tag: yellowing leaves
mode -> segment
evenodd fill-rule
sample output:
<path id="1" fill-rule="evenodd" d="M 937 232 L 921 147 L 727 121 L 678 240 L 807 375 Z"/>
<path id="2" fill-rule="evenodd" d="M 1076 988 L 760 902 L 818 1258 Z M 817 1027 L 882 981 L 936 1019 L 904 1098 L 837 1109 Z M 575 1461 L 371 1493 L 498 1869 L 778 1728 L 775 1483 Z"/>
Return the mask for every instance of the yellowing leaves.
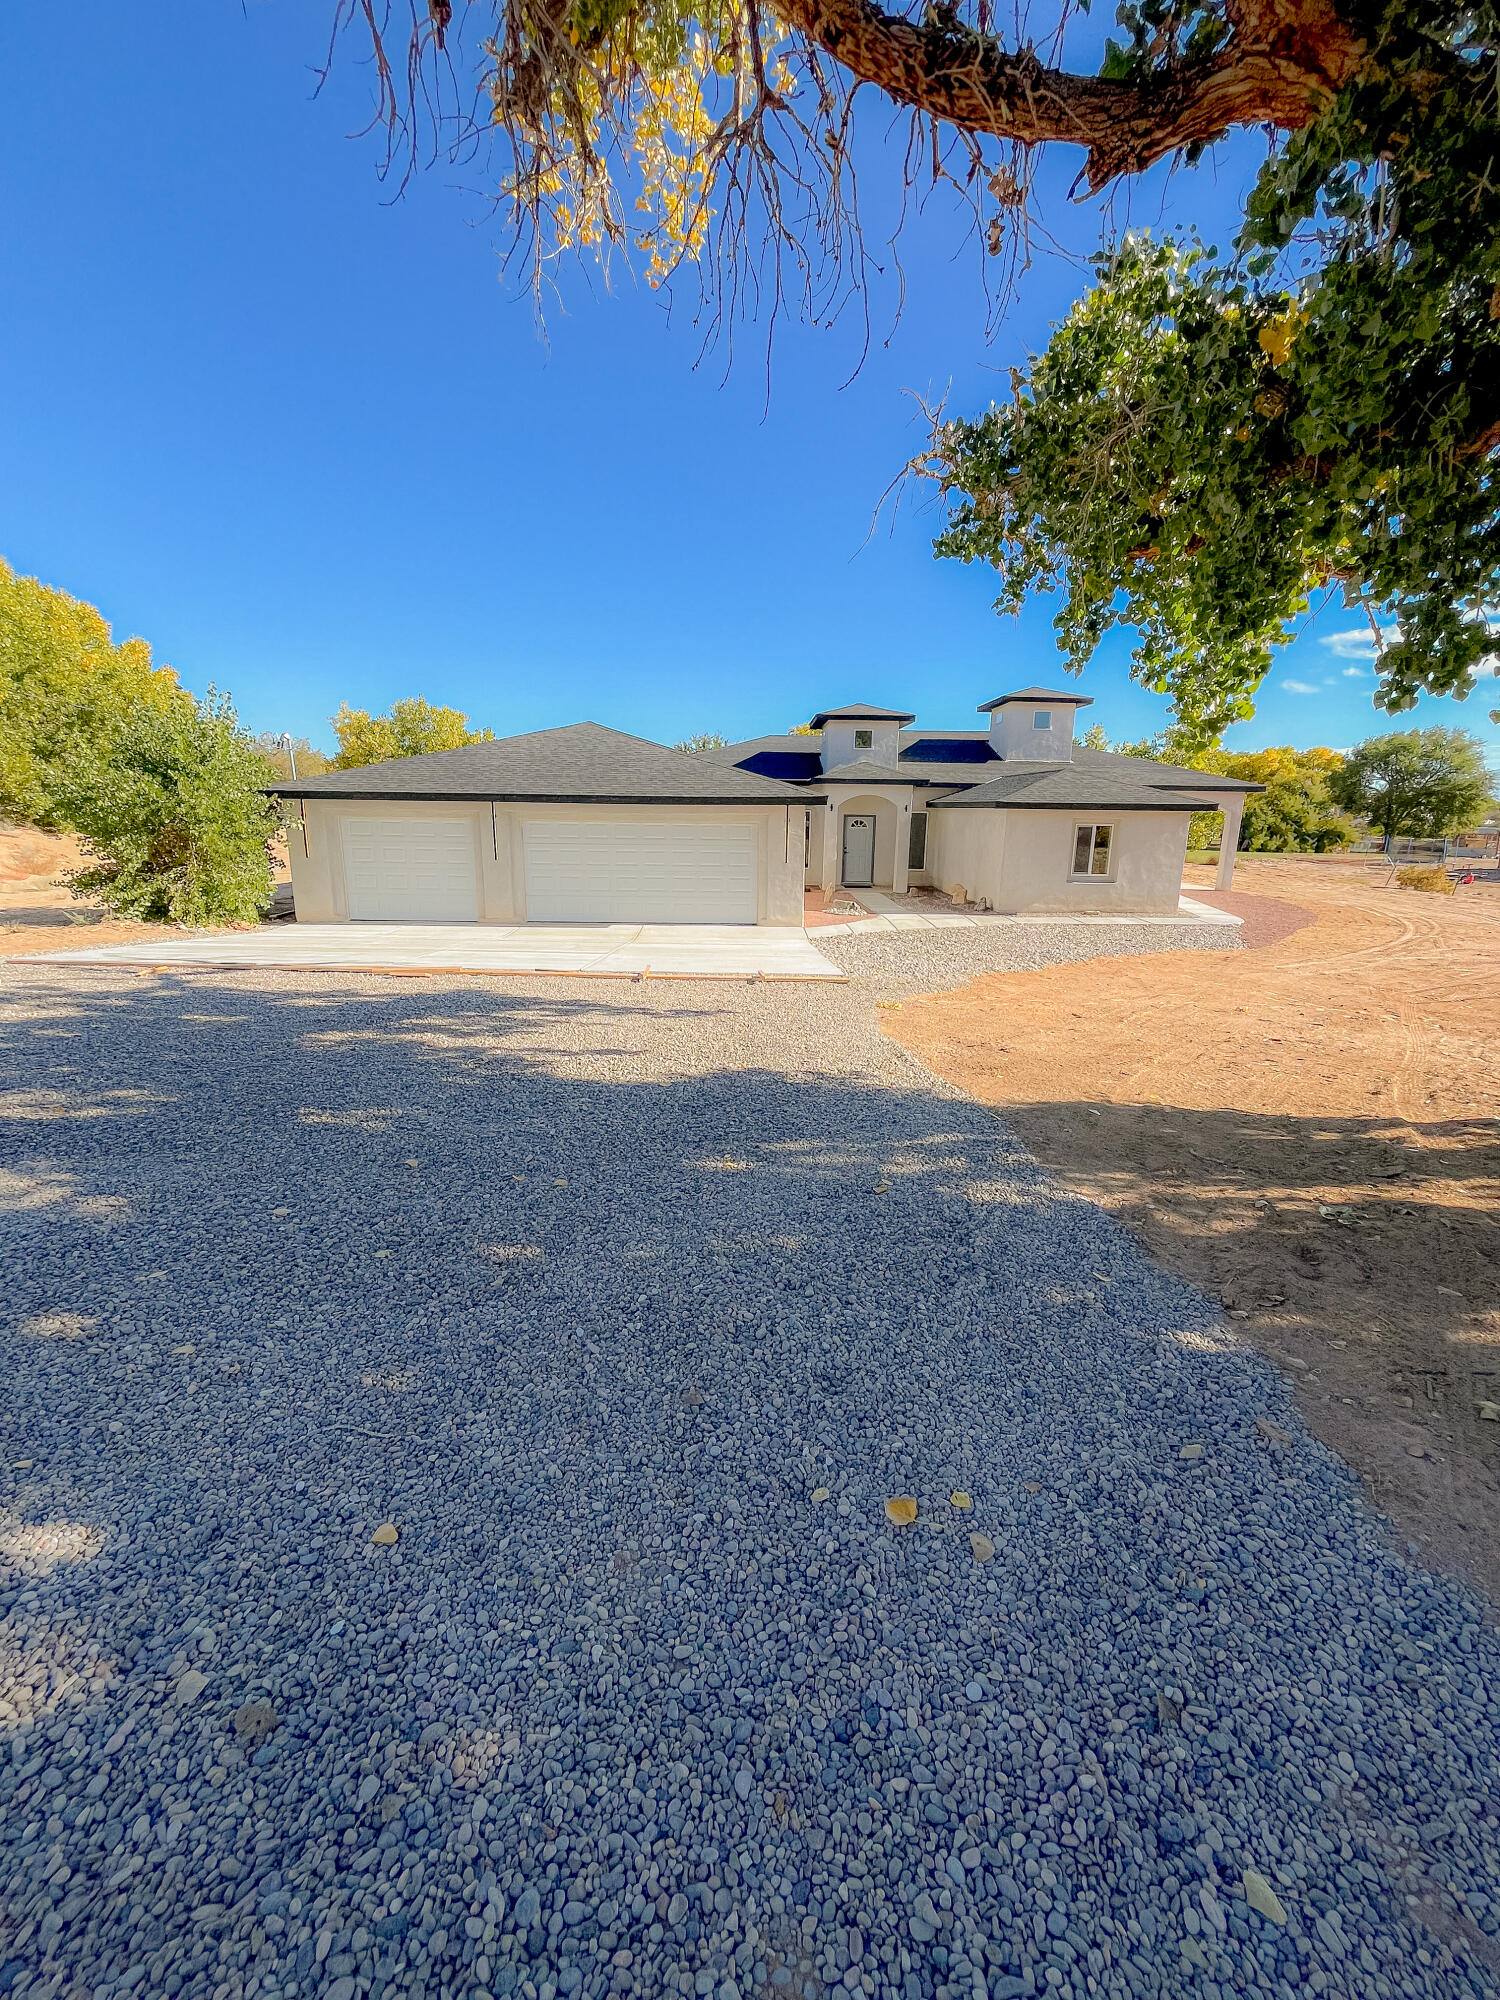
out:
<path id="1" fill-rule="evenodd" d="M 1261 327 L 1257 334 L 1258 343 L 1273 365 L 1279 368 L 1285 366 L 1296 341 L 1307 321 L 1307 313 L 1298 307 L 1291 306 Z"/>
<path id="2" fill-rule="evenodd" d="M 899 1527 L 908 1526 L 916 1521 L 918 1513 L 918 1501 L 912 1496 L 896 1496 L 885 1500 L 884 1507 L 886 1516 L 892 1524 Z"/>

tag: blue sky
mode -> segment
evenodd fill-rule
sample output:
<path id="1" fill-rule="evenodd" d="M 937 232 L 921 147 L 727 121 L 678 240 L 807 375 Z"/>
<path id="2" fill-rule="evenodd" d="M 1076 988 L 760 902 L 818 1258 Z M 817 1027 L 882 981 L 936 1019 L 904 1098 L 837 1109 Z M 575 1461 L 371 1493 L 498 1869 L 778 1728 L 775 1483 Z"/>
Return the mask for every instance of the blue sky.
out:
<path id="1" fill-rule="evenodd" d="M 505 280 L 478 169 L 436 169 L 395 202 L 377 180 L 374 143 L 347 136 L 365 119 L 365 79 L 350 48 L 321 97 L 312 89 L 332 0 L 200 0 L 164 21 L 144 0 L 74 0 L 63 34 L 46 9 L 9 7 L 0 18 L 0 59 L 13 81 L 0 161 L 9 197 L 0 221 L 7 310 L 0 320 L 0 555 L 98 605 L 121 635 L 142 634 L 191 687 L 227 687 L 248 724 L 331 740 L 326 719 L 342 699 L 373 709 L 412 692 L 461 706 L 502 733 L 590 718 L 665 740 L 710 727 L 735 737 L 786 727 L 820 704 L 857 697 L 912 708 L 931 725 L 967 726 L 978 701 L 1059 672 L 1045 600 L 1016 621 L 994 618 L 991 574 L 931 557 L 937 515 L 911 499 L 870 533 L 879 497 L 922 439 L 916 396 L 978 411 L 1083 288 L 1081 261 L 1126 211 L 1065 199 L 1078 156 L 1053 158 L 1042 173 L 1042 219 L 1069 256 L 1040 252 L 1017 304 L 990 337 L 981 259 L 937 200 L 901 240 L 906 307 L 891 332 L 894 275 L 882 238 L 896 198 L 901 140 L 867 124 L 864 198 L 889 277 L 876 299 L 876 338 L 861 370 L 857 319 L 825 331 L 784 324 L 767 372 L 762 328 L 706 356 L 690 317 L 616 271 L 612 289 L 570 270 L 541 335 L 529 299 Z M 1233 744 L 1349 742 L 1389 724 L 1372 709 L 1369 632 L 1335 603 L 1286 651 Z M 1159 173 L 1129 198 L 1136 223 L 1196 219 L 1209 241 L 1225 242 L 1259 145 L 1245 137 L 1193 172 Z M 1159 728 L 1166 706 L 1129 683 L 1126 643 L 1111 641 L 1081 683 L 1112 737 Z M 1466 704 L 1426 700 L 1409 721 L 1456 721 L 1499 743 L 1484 691 Z"/>

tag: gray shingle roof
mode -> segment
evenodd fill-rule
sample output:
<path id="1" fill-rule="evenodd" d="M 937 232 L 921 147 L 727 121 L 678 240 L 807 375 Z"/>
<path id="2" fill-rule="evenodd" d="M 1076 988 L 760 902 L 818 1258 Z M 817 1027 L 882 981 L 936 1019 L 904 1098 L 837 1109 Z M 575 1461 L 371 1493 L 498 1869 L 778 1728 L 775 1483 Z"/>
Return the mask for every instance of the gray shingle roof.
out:
<path id="1" fill-rule="evenodd" d="M 1078 707 L 1093 705 L 1093 698 L 1074 693 L 1034 686 L 1005 695 L 978 706 L 978 712 L 989 713 L 1011 702 L 1028 701 L 1041 701 Z"/>
<path id="2" fill-rule="evenodd" d="M 576 724 L 269 786 L 267 792 L 295 798 L 414 799 L 452 801 L 474 799 L 542 802 L 676 804 L 807 804 L 809 791 L 588 722 Z"/>
<path id="3" fill-rule="evenodd" d="M 1001 776 L 933 803 L 944 810 L 971 807 L 1001 807 L 1025 809 L 1185 812 L 1214 809 L 1213 800 L 1118 778 L 1106 772 L 1089 771 L 1070 764 L 1005 762 L 1001 767 Z"/>
<path id="4" fill-rule="evenodd" d="M 823 770 L 816 782 L 845 784 L 858 783 L 872 783 L 884 785 L 910 785 L 921 780 L 913 779 L 913 767 L 882 765 L 870 760 L 857 760 L 853 762 Z M 951 784 L 953 779 L 945 775 L 944 781 Z"/>
<path id="5" fill-rule="evenodd" d="M 1170 789 L 1189 787 L 1198 791 L 1252 793 L 1264 792 L 1264 785 L 1219 774 L 1172 766 L 1161 762 L 1131 757 L 1119 752 L 1101 752 L 1075 743 L 1072 756 L 1076 766 L 1124 774 L 1130 769 L 1141 775 L 1141 780 L 1152 785 Z"/>
<path id="6" fill-rule="evenodd" d="M 853 703 L 821 711 L 811 718 L 811 727 L 819 730 L 827 720 L 860 720 L 893 721 L 905 724 L 915 720 L 913 713 L 894 710 L 864 703 Z"/>

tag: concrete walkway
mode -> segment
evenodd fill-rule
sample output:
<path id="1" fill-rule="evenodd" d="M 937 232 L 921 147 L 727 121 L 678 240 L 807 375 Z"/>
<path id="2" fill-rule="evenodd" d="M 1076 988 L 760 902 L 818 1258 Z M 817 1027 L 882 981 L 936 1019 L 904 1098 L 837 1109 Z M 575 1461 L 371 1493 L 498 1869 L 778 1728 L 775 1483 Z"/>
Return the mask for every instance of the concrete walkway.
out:
<path id="1" fill-rule="evenodd" d="M 172 936 L 161 941 L 41 954 L 27 962 L 171 967 L 517 974 L 555 973 L 588 976 L 839 981 L 846 976 L 813 947 L 801 927 L 704 925 L 428 925 L 364 924 L 289 924 L 248 931 Z"/>

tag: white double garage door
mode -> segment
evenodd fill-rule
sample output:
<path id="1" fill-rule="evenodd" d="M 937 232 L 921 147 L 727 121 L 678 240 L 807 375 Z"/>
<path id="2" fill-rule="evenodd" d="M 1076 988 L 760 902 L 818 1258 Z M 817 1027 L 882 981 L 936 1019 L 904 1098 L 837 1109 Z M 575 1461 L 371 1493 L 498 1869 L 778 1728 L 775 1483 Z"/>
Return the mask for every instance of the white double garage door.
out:
<path id="1" fill-rule="evenodd" d="M 556 923 L 756 923 L 758 914 L 758 832 L 752 824 L 643 821 L 572 821 L 560 819 L 522 822 L 527 921 Z M 406 818 L 345 817 L 341 830 L 348 915 L 353 921 L 475 923 L 480 917 L 479 857 L 474 819 L 435 815 Z"/>

